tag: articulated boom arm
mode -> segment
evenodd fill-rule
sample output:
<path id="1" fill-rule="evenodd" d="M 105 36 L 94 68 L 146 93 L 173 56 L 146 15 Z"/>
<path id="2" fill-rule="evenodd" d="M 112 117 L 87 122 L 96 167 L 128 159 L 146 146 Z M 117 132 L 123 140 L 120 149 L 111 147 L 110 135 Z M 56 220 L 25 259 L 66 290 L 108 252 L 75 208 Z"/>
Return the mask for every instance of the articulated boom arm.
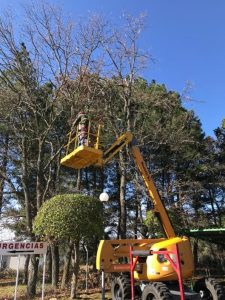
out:
<path id="1" fill-rule="evenodd" d="M 131 151 L 135 161 L 137 167 L 144 181 L 150 195 L 152 201 L 154 205 L 154 211 L 162 226 L 164 230 L 167 237 L 167 238 L 171 238 L 175 237 L 175 233 L 171 223 L 168 215 L 159 195 L 154 183 L 149 172 L 145 163 L 142 155 L 134 140 L 133 140 L 131 144 Z"/>
<path id="2" fill-rule="evenodd" d="M 133 137 L 133 136 L 130 132 L 126 132 L 117 139 L 108 150 L 104 152 L 102 158 L 99 162 L 102 167 L 104 165 L 109 161 L 122 149 L 132 141 Z"/>
<path id="3" fill-rule="evenodd" d="M 175 233 L 167 213 L 158 193 L 150 174 L 144 161 L 141 153 L 132 134 L 130 132 L 126 132 L 116 140 L 113 144 L 103 155 L 102 159 L 98 163 L 98 165 L 104 165 L 114 157 L 124 146 L 129 145 L 132 154 L 137 167 L 144 181 L 150 195 L 152 201 L 154 205 L 154 211 L 160 222 L 164 230 L 167 237 L 171 238 L 175 237 Z"/>

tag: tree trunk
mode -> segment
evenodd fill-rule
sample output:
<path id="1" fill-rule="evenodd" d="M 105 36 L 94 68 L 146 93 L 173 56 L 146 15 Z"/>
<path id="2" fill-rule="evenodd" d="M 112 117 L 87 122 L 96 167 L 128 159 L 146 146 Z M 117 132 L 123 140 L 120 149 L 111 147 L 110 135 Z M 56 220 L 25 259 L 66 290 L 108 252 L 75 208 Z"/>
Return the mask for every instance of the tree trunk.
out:
<path id="1" fill-rule="evenodd" d="M 29 189 L 29 182 L 28 177 L 29 179 L 28 169 L 27 164 L 28 166 L 27 149 L 26 141 L 24 138 L 22 141 L 22 160 L 21 164 L 22 172 L 21 180 L 23 188 L 24 197 L 25 203 L 25 207 L 27 231 L 30 234 L 32 234 L 32 220 L 31 205 Z"/>
<path id="2" fill-rule="evenodd" d="M 27 291 L 28 299 L 32 298 L 36 293 L 36 286 L 38 277 L 38 273 L 39 257 L 38 255 L 31 255 L 30 262 L 29 276 L 28 281 Z"/>
<path id="3" fill-rule="evenodd" d="M 59 245 L 51 244 L 51 248 L 52 264 L 52 286 L 55 288 L 57 288 L 57 286 L 59 279 L 59 250 L 58 246 Z"/>
<path id="4" fill-rule="evenodd" d="M 65 288 L 67 283 L 68 283 L 69 277 L 69 272 L 71 260 L 72 251 L 73 247 L 73 244 L 70 244 L 67 249 L 66 256 L 65 254 L 64 261 L 64 266 L 62 280 L 61 285 L 61 289 L 64 289 Z"/>
<path id="5" fill-rule="evenodd" d="M 195 268 L 197 268 L 198 262 L 198 239 L 194 239 L 193 248 L 193 252 L 194 264 Z"/>
<path id="6" fill-rule="evenodd" d="M 47 252 L 47 272 L 48 276 L 47 278 L 47 282 L 50 282 L 48 283 L 52 282 L 52 260 L 51 249 L 49 245 Z"/>
<path id="7" fill-rule="evenodd" d="M 79 251 L 79 242 L 75 242 L 74 245 L 74 252 L 73 269 L 73 273 L 71 287 L 71 299 L 76 299 L 76 294 L 78 278 L 79 268 L 79 262 L 80 258 Z"/>
<path id="8" fill-rule="evenodd" d="M 25 260 L 24 269 L 24 273 L 23 284 L 27 284 L 28 282 L 28 272 L 30 259 L 30 255 L 27 255 Z"/>
<path id="9" fill-rule="evenodd" d="M 40 208 L 42 203 L 42 185 L 41 180 L 43 177 L 41 166 L 42 162 L 42 143 L 39 137 L 38 146 L 38 150 L 37 163 L 36 168 L 37 172 L 36 183 L 36 190 L 37 208 L 37 212 Z"/>
<path id="10" fill-rule="evenodd" d="M 117 233 L 117 239 L 119 239 L 121 235 L 121 213 L 120 198 L 119 190 L 120 184 L 120 176 L 119 169 L 119 165 L 117 162 L 116 166 L 117 174 L 117 179 L 118 191 L 118 195 L 117 193 L 116 198 L 118 201 L 118 218 Z"/>
<path id="11" fill-rule="evenodd" d="M 125 171 L 123 155 L 124 154 L 120 153 L 120 189 L 119 187 L 120 191 L 120 231 L 119 238 L 124 239 L 126 238 L 126 209 L 125 196 L 126 182 Z"/>
<path id="12" fill-rule="evenodd" d="M 214 202 L 213 191 L 212 192 L 211 188 L 208 189 L 209 193 L 209 197 L 212 210 L 212 216 L 214 221 L 214 225 L 217 226 L 218 224 L 217 225 L 217 220 L 215 211 L 214 204 L 215 200 Z"/>
<path id="13" fill-rule="evenodd" d="M 136 192 L 135 203 L 135 213 L 134 228 L 134 238 L 137 239 L 138 237 L 138 223 L 139 217 L 138 219 L 139 215 L 139 198 Z"/>
<path id="14" fill-rule="evenodd" d="M 4 143 L 2 151 L 2 161 L 0 166 L 3 173 L 6 173 L 8 158 L 8 150 L 9 138 L 7 134 L 3 143 Z M 3 203 L 3 198 L 4 182 L 5 184 L 4 179 L 5 178 L 1 178 L 0 176 L 0 215 L 1 215 Z"/>
<path id="15" fill-rule="evenodd" d="M 76 189 L 78 193 L 81 189 L 81 171 L 82 173 L 81 169 L 78 169 L 77 174 L 77 178 Z"/>

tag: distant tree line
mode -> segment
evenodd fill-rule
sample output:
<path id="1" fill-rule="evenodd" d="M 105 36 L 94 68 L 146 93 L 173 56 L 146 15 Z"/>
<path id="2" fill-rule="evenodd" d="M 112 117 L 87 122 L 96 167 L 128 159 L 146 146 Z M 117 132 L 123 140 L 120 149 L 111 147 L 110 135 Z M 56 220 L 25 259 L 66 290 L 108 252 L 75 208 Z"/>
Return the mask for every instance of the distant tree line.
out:
<path id="1" fill-rule="evenodd" d="M 125 16 L 122 25 L 115 25 L 95 15 L 89 17 L 87 21 L 78 20 L 75 25 L 58 9 L 43 3 L 38 7 L 30 5 L 25 8 L 26 22 L 18 33 L 9 14 L 0 18 L 0 159 L 0 214 L 12 217 L 14 221 L 12 227 L 18 239 L 28 238 L 34 240 L 38 238 L 33 229 L 33 222 L 40 208 L 51 198 L 58 195 L 71 193 L 88 195 L 96 199 L 104 189 L 110 193 L 110 200 L 104 207 L 104 238 L 149 237 L 160 235 L 155 219 L 148 212 L 153 207 L 127 149 L 120 152 L 117 158 L 102 169 L 92 167 L 78 171 L 62 167 L 59 162 L 64 153 L 63 148 L 66 142 L 66 137 L 78 112 L 84 110 L 93 121 L 100 120 L 104 124 L 101 142 L 103 149 L 107 149 L 116 138 L 126 131 L 132 131 L 136 138 L 164 203 L 169 212 L 178 234 L 192 228 L 225 227 L 224 207 L 225 185 L 225 129 L 222 125 L 215 129 L 215 137 L 205 136 L 200 121 L 193 111 L 184 108 L 181 96 L 175 91 L 168 90 L 165 85 L 153 81 L 147 82 L 140 74 L 150 56 L 139 48 L 139 39 L 144 26 L 144 16 L 135 17 Z M 58 285 L 59 251 L 59 244 L 53 243 L 49 249 L 48 261 L 53 284 Z M 28 284 L 28 296 L 35 294 L 38 268 L 38 260 L 31 255 L 30 263 L 28 257 L 26 266 L 30 265 Z M 88 242 L 94 256 L 98 242 L 98 237 Z M 64 261 L 67 265 L 73 252 L 70 247 L 64 254 L 70 258 Z"/>

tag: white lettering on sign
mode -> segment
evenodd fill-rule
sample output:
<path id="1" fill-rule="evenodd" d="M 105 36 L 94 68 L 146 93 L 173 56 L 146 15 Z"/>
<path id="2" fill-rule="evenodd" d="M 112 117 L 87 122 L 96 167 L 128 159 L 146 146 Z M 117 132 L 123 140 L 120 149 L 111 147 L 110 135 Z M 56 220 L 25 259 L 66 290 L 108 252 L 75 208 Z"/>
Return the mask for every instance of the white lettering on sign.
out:
<path id="1" fill-rule="evenodd" d="M 0 255 L 15 255 L 38 254 L 46 254 L 47 250 L 47 243 L 45 242 L 0 242 Z"/>

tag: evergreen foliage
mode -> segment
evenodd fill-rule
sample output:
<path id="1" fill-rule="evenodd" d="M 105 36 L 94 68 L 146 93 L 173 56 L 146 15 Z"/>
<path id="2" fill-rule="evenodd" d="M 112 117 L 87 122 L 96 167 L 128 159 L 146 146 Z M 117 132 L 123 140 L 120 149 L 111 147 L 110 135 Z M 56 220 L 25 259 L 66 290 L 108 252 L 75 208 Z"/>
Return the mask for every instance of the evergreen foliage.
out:
<path id="1" fill-rule="evenodd" d="M 44 203 L 38 213 L 34 221 L 33 226 L 34 233 L 39 236 L 46 238 L 51 242 L 53 241 L 66 242 L 69 240 L 74 241 L 87 240 L 94 236 L 100 238 L 102 234 L 102 207 L 100 201 L 88 196 L 77 194 L 64 194 L 55 196 Z"/>

